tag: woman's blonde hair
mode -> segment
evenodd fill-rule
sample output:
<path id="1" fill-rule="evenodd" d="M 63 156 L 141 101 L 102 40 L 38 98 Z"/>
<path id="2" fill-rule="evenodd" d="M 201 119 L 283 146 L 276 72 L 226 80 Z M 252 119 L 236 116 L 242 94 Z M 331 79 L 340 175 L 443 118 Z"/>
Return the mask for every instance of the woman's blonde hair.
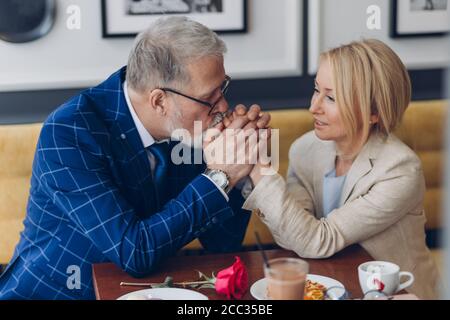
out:
<path id="1" fill-rule="evenodd" d="M 411 82 L 406 68 L 396 53 L 380 40 L 370 39 L 350 43 L 321 54 L 321 60 L 328 59 L 334 74 L 333 79 L 335 90 L 336 100 L 346 132 L 351 141 L 355 141 L 358 131 L 362 129 L 363 137 L 367 138 L 373 131 L 377 131 L 387 136 L 391 132 L 400 124 L 403 115 L 411 100 Z M 378 115 L 378 123 L 371 126 L 370 119 L 371 115 Z"/>

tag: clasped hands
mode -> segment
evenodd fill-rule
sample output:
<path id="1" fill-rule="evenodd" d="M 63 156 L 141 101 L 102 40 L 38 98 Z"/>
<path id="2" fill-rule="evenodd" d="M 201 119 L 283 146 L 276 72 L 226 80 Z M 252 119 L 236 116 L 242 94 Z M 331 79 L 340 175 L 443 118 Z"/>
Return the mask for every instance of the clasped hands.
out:
<path id="1" fill-rule="evenodd" d="M 263 113 L 259 105 L 253 105 L 248 109 L 243 105 L 238 105 L 233 112 L 228 114 L 223 121 L 211 129 L 207 130 L 204 141 L 203 146 L 206 162 L 209 169 L 216 169 L 224 171 L 229 176 L 229 186 L 234 187 L 243 177 L 250 176 L 255 186 L 262 177 L 260 169 L 269 166 L 266 159 L 262 159 L 261 154 L 267 151 L 271 135 L 271 128 L 269 127 L 270 117 L 269 113 Z"/>

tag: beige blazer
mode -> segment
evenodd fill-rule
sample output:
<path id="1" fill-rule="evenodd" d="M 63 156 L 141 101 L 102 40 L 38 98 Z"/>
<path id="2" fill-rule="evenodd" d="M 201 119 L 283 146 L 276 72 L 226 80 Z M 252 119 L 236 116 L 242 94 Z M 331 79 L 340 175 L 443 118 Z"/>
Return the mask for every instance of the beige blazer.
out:
<path id="1" fill-rule="evenodd" d="M 407 290 L 423 299 L 436 299 L 439 293 L 438 272 L 425 241 L 424 225 L 426 221 L 423 206 L 425 183 L 420 161 L 414 152 L 392 134 L 386 140 L 377 135 L 372 135 L 361 151 L 347 174 L 340 201 L 341 206 L 324 218 L 322 204 L 322 188 L 324 175 L 335 167 L 336 150 L 334 142 L 319 141 L 314 132 L 309 132 L 296 141 L 292 146 L 289 154 L 290 159 L 287 182 L 278 174 L 263 177 L 242 206 L 248 210 L 259 209 L 261 218 L 271 231 L 276 242 L 284 248 L 295 251 L 299 256 L 306 258 L 327 258 L 351 244 L 359 243 L 375 260 L 389 261 L 399 265 L 402 271 L 411 271 L 415 277 L 415 283 Z"/>

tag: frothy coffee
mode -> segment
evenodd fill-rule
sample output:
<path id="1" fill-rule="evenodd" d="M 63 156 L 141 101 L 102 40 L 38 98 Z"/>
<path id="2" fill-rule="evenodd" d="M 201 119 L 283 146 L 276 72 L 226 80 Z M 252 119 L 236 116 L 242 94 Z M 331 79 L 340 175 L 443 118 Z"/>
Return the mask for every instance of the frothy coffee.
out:
<path id="1" fill-rule="evenodd" d="M 286 260 L 275 259 L 270 263 L 270 268 L 266 270 L 267 288 L 267 298 L 275 300 L 303 300 L 306 280 L 308 271 L 306 262 L 299 259 L 284 259 Z"/>

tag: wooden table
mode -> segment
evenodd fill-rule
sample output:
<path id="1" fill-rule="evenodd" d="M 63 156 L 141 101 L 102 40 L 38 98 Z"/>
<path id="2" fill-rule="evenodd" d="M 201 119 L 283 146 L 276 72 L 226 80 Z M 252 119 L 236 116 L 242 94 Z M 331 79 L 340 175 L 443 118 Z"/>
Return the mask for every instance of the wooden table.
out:
<path id="1" fill-rule="evenodd" d="M 214 254 L 198 256 L 177 256 L 169 258 L 159 266 L 158 271 L 143 279 L 134 279 L 113 264 L 97 264 L 93 266 L 93 280 L 97 300 L 113 300 L 127 293 L 138 290 L 145 289 L 145 287 L 121 287 L 119 282 L 144 282 L 157 283 L 164 282 L 166 276 L 172 276 L 175 282 L 194 281 L 198 279 L 197 269 L 208 276 L 232 265 L 234 261 L 234 256 L 239 256 L 246 265 L 249 276 L 249 286 L 263 277 L 263 260 L 259 251 L 249 251 L 230 254 Z M 345 249 L 331 258 L 320 260 L 305 259 L 310 263 L 310 273 L 330 277 L 342 282 L 352 297 L 362 297 L 362 292 L 359 285 L 357 268 L 359 264 L 374 259 L 358 245 L 354 245 Z M 296 257 L 295 252 L 278 249 L 266 251 L 268 258 L 285 257 Z M 214 289 L 200 289 L 199 291 L 207 296 L 212 300 L 224 299 L 224 297 L 216 294 Z M 245 300 L 253 300 L 249 290 L 243 298 Z"/>

